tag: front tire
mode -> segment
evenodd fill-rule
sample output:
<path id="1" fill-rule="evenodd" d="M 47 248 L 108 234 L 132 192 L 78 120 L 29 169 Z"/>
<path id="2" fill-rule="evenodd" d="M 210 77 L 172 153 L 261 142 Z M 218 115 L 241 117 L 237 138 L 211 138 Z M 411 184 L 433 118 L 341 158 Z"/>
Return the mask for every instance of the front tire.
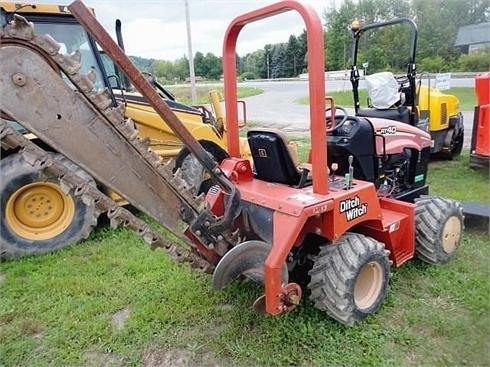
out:
<path id="1" fill-rule="evenodd" d="M 310 272 L 311 280 L 308 287 L 311 291 L 310 297 L 316 308 L 326 312 L 329 316 L 344 324 L 351 325 L 362 320 L 377 311 L 385 299 L 388 288 L 390 269 L 391 264 L 383 244 L 369 237 L 355 233 L 347 233 L 334 245 L 330 245 L 322 248 Z"/>
<path id="2" fill-rule="evenodd" d="M 463 208 L 459 202 L 438 197 L 423 196 L 415 200 L 416 206 L 415 222 L 416 236 L 416 256 L 423 261 L 433 265 L 443 264 L 449 261 L 455 254 L 461 243 L 464 217 L 463 216 Z"/>
<path id="3" fill-rule="evenodd" d="M 13 154 L 1 160 L 0 165 L 1 178 L 0 183 L 0 200 L 2 215 L 0 225 L 0 237 L 1 241 L 0 258 L 13 258 L 29 255 L 35 255 L 53 251 L 70 244 L 74 244 L 83 239 L 87 238 L 97 223 L 97 215 L 94 207 L 85 204 L 71 193 L 67 196 L 63 193 L 56 177 L 46 175 L 43 170 L 35 167 L 26 162 L 20 154 Z M 95 184 L 92 178 L 77 166 L 58 154 L 54 154 L 53 159 L 84 179 Z"/>

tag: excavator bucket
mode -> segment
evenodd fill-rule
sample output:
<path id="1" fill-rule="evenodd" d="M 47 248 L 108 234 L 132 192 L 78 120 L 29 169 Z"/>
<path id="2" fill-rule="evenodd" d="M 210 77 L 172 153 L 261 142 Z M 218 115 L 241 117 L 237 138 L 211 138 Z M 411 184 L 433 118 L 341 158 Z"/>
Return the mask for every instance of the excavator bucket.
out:
<path id="1" fill-rule="evenodd" d="M 213 276 L 213 285 L 215 289 L 222 289 L 242 275 L 256 282 L 264 284 L 264 265 L 271 248 L 269 244 L 265 242 L 252 240 L 241 243 L 225 254 L 216 267 Z M 288 270 L 286 264 L 283 264 L 281 271 L 283 284 L 287 284 L 288 280 Z"/>

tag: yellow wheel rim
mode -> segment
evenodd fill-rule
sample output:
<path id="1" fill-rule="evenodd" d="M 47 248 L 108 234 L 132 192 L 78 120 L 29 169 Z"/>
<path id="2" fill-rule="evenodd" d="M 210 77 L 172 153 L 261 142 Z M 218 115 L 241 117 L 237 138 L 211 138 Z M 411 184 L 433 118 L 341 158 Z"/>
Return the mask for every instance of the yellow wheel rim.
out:
<path id="1" fill-rule="evenodd" d="M 354 290 L 354 302 L 359 309 L 366 309 L 370 307 L 374 304 L 378 297 L 382 288 L 383 282 L 383 270 L 381 266 L 378 262 L 372 261 L 363 266 L 356 279 Z"/>
<path id="2" fill-rule="evenodd" d="M 446 222 L 443 229 L 442 234 L 442 245 L 445 252 L 449 254 L 455 251 L 459 242 L 460 237 L 461 233 L 461 223 L 458 217 L 452 215 Z"/>
<path id="3" fill-rule="evenodd" d="M 75 203 L 72 197 L 64 194 L 57 184 L 49 182 L 35 182 L 20 188 L 8 199 L 6 207 L 6 221 L 9 227 L 19 236 L 31 240 L 44 240 L 52 238 L 60 234 L 72 223 L 75 213 Z"/>

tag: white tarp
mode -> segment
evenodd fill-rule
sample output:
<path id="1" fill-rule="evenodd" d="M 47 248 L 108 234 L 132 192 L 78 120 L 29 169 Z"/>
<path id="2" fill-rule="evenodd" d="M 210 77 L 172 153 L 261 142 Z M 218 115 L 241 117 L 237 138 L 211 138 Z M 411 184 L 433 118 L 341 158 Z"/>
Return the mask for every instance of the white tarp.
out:
<path id="1" fill-rule="evenodd" d="M 400 100 L 399 90 L 399 86 L 392 72 L 381 72 L 365 76 L 367 90 L 370 100 L 372 106 L 378 109 L 387 109 Z"/>

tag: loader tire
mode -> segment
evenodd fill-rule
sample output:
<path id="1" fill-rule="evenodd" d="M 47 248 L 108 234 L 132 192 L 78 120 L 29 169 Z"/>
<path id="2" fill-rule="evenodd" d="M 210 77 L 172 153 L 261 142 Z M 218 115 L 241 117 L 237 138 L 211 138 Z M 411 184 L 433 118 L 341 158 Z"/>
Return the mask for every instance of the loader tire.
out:
<path id="1" fill-rule="evenodd" d="M 77 242 L 88 237 L 92 230 L 97 225 L 97 215 L 94 207 L 85 205 L 80 198 L 76 197 L 71 193 L 67 195 L 63 193 L 56 177 L 48 176 L 42 170 L 27 163 L 20 154 L 13 154 L 1 160 L 0 165 L 1 178 L 0 183 L 0 199 L 2 215 L 0 225 L 0 258 L 6 259 L 29 255 L 35 255 L 49 252 Z M 85 172 L 74 164 L 58 154 L 53 155 L 54 160 L 64 165 L 84 179 L 95 184 L 94 180 Z"/>
<path id="2" fill-rule="evenodd" d="M 335 245 L 330 245 L 322 248 L 309 273 L 311 280 L 308 287 L 311 291 L 310 299 L 318 309 L 324 311 L 332 318 L 344 324 L 351 325 L 376 312 L 384 301 L 388 288 L 391 262 L 388 258 L 388 253 L 383 244 L 369 237 L 355 233 L 345 233 Z"/>
<path id="3" fill-rule="evenodd" d="M 461 154 L 464 142 L 464 129 L 462 128 L 458 134 L 453 140 L 451 146 L 452 146 L 450 154 L 451 159 L 455 158 Z"/>
<path id="4" fill-rule="evenodd" d="M 210 186 L 212 186 L 213 182 L 209 175 L 201 164 L 190 152 L 186 147 L 179 154 L 176 160 L 174 170 L 180 169 L 181 176 L 197 195 L 203 192 L 207 192 Z M 200 141 L 201 144 L 206 151 L 219 165 L 224 159 L 229 157 L 228 153 L 214 143 L 207 141 Z"/>
<path id="5" fill-rule="evenodd" d="M 437 265 L 446 263 L 454 256 L 461 243 L 463 228 L 463 208 L 459 202 L 438 197 L 422 196 L 419 198 L 415 199 L 416 207 L 415 221 L 416 249 L 416 254 L 419 259 L 430 264 Z"/>

